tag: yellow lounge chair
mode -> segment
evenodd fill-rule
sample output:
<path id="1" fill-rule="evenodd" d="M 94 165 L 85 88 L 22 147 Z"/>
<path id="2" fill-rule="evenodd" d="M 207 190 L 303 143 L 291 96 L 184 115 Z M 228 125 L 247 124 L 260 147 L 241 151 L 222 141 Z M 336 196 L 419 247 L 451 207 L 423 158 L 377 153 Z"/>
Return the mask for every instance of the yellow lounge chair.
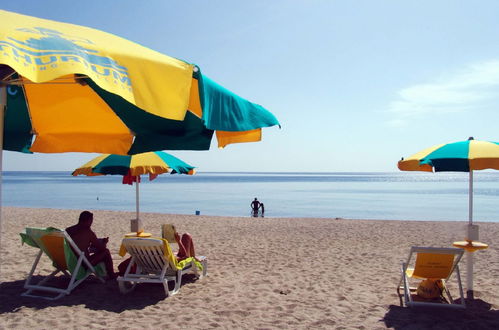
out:
<path id="1" fill-rule="evenodd" d="M 58 229 L 49 227 L 50 228 L 26 228 L 24 233 L 21 233 L 22 242 L 40 249 L 25 283 L 24 288 L 28 290 L 21 295 L 24 296 L 54 300 L 61 298 L 62 296 L 70 294 L 72 290 L 85 280 L 89 275 L 94 274 L 101 282 L 105 283 L 103 277 L 106 273 L 102 263 L 94 267 L 88 260 L 66 232 Z M 44 253 L 50 258 L 55 268 L 53 272 L 37 283 L 32 282 L 34 273 L 42 255 Z M 44 285 L 53 277 L 60 272 L 69 277 L 69 282 L 65 288 L 61 288 Z M 33 292 L 42 292 L 46 295 L 38 294 Z"/>
<path id="2" fill-rule="evenodd" d="M 127 251 L 132 257 L 123 276 L 117 278 L 120 290 L 124 294 L 133 290 L 137 283 L 159 283 L 163 284 L 166 296 L 173 295 L 179 292 L 182 277 L 185 273 L 192 272 L 201 277 L 207 275 L 207 259 L 203 257 L 195 259 L 191 257 L 178 262 L 172 251 L 167 240 L 160 238 L 125 237 L 122 242 L 120 250 L 120 255 L 124 256 Z M 174 281 L 174 289 L 169 291 L 168 282 Z M 198 273 L 202 270 L 202 276 Z"/>
<path id="3" fill-rule="evenodd" d="M 462 257 L 463 253 L 463 249 L 451 248 L 411 247 L 407 261 L 402 263 L 402 274 L 401 279 L 397 288 L 397 292 L 402 306 L 402 297 L 405 305 L 409 307 L 416 306 L 439 306 L 465 308 L 465 303 L 461 279 L 458 264 Z M 433 300 L 420 298 L 417 294 L 417 288 L 410 286 L 411 279 L 417 279 L 422 280 L 429 279 L 434 281 L 441 280 L 442 286 L 442 298 L 434 299 Z M 460 302 L 454 302 L 446 284 L 454 272 L 456 276 L 460 295 Z M 443 295 L 444 291 L 447 296 L 447 300 Z"/>

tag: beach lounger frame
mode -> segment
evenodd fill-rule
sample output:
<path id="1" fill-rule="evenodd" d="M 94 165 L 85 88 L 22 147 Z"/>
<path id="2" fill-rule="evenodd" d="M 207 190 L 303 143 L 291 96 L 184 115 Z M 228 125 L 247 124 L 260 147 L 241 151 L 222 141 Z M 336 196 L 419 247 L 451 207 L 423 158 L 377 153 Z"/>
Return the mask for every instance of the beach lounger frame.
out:
<path id="1" fill-rule="evenodd" d="M 402 306 L 404 304 L 408 307 L 421 306 L 461 308 L 466 308 L 461 278 L 458 264 L 463 255 L 463 250 L 455 248 L 416 247 L 411 247 L 409 255 L 406 261 L 402 263 L 401 272 L 402 272 L 397 291 Z M 447 297 L 447 303 L 434 302 L 428 301 L 414 301 L 413 296 L 418 289 L 410 286 L 410 278 L 424 279 L 429 278 L 436 278 L 441 279 L 444 285 L 443 292 Z M 429 263 L 425 264 L 424 261 L 419 264 L 415 264 L 414 268 L 410 267 L 413 256 L 417 259 L 419 254 L 439 259 L 453 257 L 452 263 L 445 262 L 440 265 L 436 262 Z M 460 297 L 459 303 L 455 303 L 446 285 L 448 280 L 454 273 L 457 281 Z M 416 276 L 418 275 L 431 274 L 441 273 L 436 277 Z M 437 268 L 439 269 L 434 273 Z"/>
<path id="2" fill-rule="evenodd" d="M 165 256 L 165 241 L 168 245 L 168 241 L 158 238 L 142 238 L 136 237 L 132 238 L 125 238 L 122 243 L 131 256 L 131 260 L 126 269 L 124 275 L 117 278 L 120 290 L 124 294 L 128 293 L 135 289 L 137 283 L 159 283 L 163 284 L 166 297 L 179 293 L 182 277 L 185 273 L 192 272 L 201 278 L 207 275 L 207 259 L 204 257 L 197 257 L 203 267 L 202 273 L 200 274 L 194 261 L 188 262 L 180 269 L 176 269 L 171 265 L 170 258 L 176 258 L 172 253 L 170 248 L 168 248 Z M 174 281 L 174 286 L 173 290 L 169 290 L 168 282 Z M 136 267 L 135 271 L 132 271 L 134 264 Z"/>
<path id="3" fill-rule="evenodd" d="M 58 262 L 58 257 L 48 255 L 48 251 L 38 246 L 40 250 L 36 257 L 28 276 L 23 287 L 28 290 L 20 295 L 22 296 L 52 300 L 56 300 L 66 295 L 69 295 L 73 289 L 93 274 L 103 283 L 105 282 L 103 278 L 99 276 L 94 267 L 85 256 L 83 252 L 76 245 L 67 232 L 63 231 L 54 231 L 43 235 L 46 236 L 58 237 L 62 240 L 66 240 L 71 247 L 77 258 L 76 266 L 71 274 L 68 271 L 67 267 L 60 265 L 65 263 Z M 54 262 L 55 270 L 40 281 L 36 283 L 32 283 L 34 273 L 43 254 L 46 254 Z M 69 282 L 66 288 L 58 288 L 45 285 L 45 283 L 56 276 L 60 272 L 61 272 L 70 278 Z M 87 269 L 86 273 L 82 278 L 77 279 L 78 272 L 83 266 L 84 264 Z M 33 291 L 40 291 L 45 293 L 54 294 L 56 296 L 47 296 L 36 294 Z"/>

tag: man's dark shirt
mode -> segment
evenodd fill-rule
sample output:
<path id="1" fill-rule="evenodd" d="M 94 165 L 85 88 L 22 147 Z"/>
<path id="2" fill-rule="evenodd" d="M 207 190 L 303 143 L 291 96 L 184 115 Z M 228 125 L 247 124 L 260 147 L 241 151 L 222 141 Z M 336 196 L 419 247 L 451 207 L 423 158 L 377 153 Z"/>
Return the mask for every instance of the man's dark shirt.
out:
<path id="1" fill-rule="evenodd" d="M 98 250 L 102 250 L 106 248 L 104 244 L 99 241 L 95 233 L 87 226 L 80 224 L 76 224 L 76 225 L 66 228 L 66 231 L 81 251 L 88 255 L 89 251 L 88 250 L 90 246 L 94 247 Z"/>

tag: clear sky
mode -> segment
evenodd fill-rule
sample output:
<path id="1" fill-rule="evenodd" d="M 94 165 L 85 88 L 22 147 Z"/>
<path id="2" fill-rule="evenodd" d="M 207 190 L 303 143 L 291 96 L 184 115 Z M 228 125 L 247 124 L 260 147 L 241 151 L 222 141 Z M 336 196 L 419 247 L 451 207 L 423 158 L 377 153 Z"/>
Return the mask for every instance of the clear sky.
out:
<path id="1" fill-rule="evenodd" d="M 198 1 L 136 0 L 37 1 L 17 0 L 0 2 L 0 8 L 24 14 L 87 26 L 110 32 L 171 56 L 199 65 L 204 74 L 239 95 L 263 106 L 276 115 L 283 126 L 264 129 L 262 142 L 231 145 L 221 151 L 214 146 L 210 151 L 170 152 L 203 171 L 288 171 L 299 172 L 370 171 L 397 171 L 396 163 L 399 159 L 436 144 L 464 140 L 470 137 L 499 142 L 499 1 L 432 1 L 366 0 L 362 1 L 304 0 L 259 0 L 245 1 L 223 0 Z M 72 170 L 96 155 L 83 153 L 26 155 L 4 151 L 3 170 Z"/>

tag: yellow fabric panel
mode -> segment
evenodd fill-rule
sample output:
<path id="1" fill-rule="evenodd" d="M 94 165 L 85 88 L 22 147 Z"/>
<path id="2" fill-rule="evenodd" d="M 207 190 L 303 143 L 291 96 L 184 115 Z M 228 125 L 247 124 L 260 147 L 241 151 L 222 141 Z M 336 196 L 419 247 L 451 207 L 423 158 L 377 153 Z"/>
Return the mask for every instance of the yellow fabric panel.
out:
<path id="1" fill-rule="evenodd" d="M 406 271 L 406 275 L 409 277 L 413 277 L 414 269 L 412 268 L 407 268 Z"/>
<path id="2" fill-rule="evenodd" d="M 105 158 L 109 156 L 109 154 L 104 154 L 94 158 L 85 164 L 75 170 L 74 170 L 73 174 L 74 176 L 81 175 L 94 176 L 103 175 L 101 174 L 92 172 L 92 169 Z"/>
<path id="3" fill-rule="evenodd" d="M 441 147 L 446 144 L 439 144 L 425 149 L 419 152 L 414 154 L 404 160 L 418 160 L 425 157 L 427 155 L 431 153 L 437 149 Z"/>
<path id="4" fill-rule="evenodd" d="M 472 170 L 493 169 L 499 169 L 499 145 L 489 142 L 485 141 L 481 141 L 471 140 L 470 143 L 469 157 L 470 161 L 470 166 Z"/>
<path id="5" fill-rule="evenodd" d="M 77 73 L 86 75 L 102 88 L 120 96 L 144 110 L 159 116 L 176 120 L 183 120 L 188 105 L 193 69 L 193 65 L 157 52 L 117 36 L 91 28 L 32 17 L 0 10 L 0 41 L 5 41 L 0 52 L 0 63 L 9 65 L 22 75 L 37 83 L 50 81 L 62 76 Z M 43 45 L 57 44 L 56 49 L 38 49 L 44 39 L 51 41 Z M 51 51 L 48 55 L 42 51 Z"/>
<path id="6" fill-rule="evenodd" d="M 58 83 L 34 84 L 25 82 L 25 90 L 34 132 L 37 136 L 30 150 L 36 152 L 52 153 L 61 152 L 90 152 L 124 154 L 128 152 L 133 141 L 133 137 L 129 130 L 124 124 L 99 96 L 89 87 L 75 83 L 73 78 L 66 77 L 62 80 L 58 79 Z"/>
<path id="7" fill-rule="evenodd" d="M 221 131 L 216 131 L 216 134 L 219 148 L 223 148 L 229 144 L 235 143 L 254 142 L 260 141 L 262 137 L 261 130 L 259 127 L 258 129 L 246 131 L 237 132 Z"/>
<path id="8" fill-rule="evenodd" d="M 398 169 L 405 171 L 423 171 L 432 172 L 433 170 L 431 166 L 427 165 L 420 165 L 419 160 L 423 158 L 427 155 L 439 148 L 445 144 L 440 144 L 425 149 L 415 154 L 414 154 L 407 158 L 398 162 Z"/>
<path id="9" fill-rule="evenodd" d="M 193 78 L 192 80 L 190 92 L 189 104 L 188 109 L 197 116 L 197 117 L 202 118 L 202 109 L 199 97 L 198 80 Z"/>
<path id="10" fill-rule="evenodd" d="M 63 242 L 64 238 L 62 237 L 50 235 L 41 236 L 41 240 L 47 252 L 49 253 L 50 257 L 55 264 L 57 264 L 57 268 L 61 270 L 67 270 L 67 266 L 65 256 Z"/>
<path id="11" fill-rule="evenodd" d="M 130 171 L 132 176 L 136 176 L 148 173 L 153 174 L 159 174 L 168 172 L 170 168 L 166 166 L 164 161 L 158 156 L 153 152 L 149 152 L 145 153 L 137 154 L 132 156 L 130 166 Z"/>
<path id="12" fill-rule="evenodd" d="M 418 253 L 416 258 L 415 269 L 414 267 L 413 277 L 423 278 L 442 279 L 447 278 L 451 271 L 454 259 L 454 254 L 420 253 Z"/>

